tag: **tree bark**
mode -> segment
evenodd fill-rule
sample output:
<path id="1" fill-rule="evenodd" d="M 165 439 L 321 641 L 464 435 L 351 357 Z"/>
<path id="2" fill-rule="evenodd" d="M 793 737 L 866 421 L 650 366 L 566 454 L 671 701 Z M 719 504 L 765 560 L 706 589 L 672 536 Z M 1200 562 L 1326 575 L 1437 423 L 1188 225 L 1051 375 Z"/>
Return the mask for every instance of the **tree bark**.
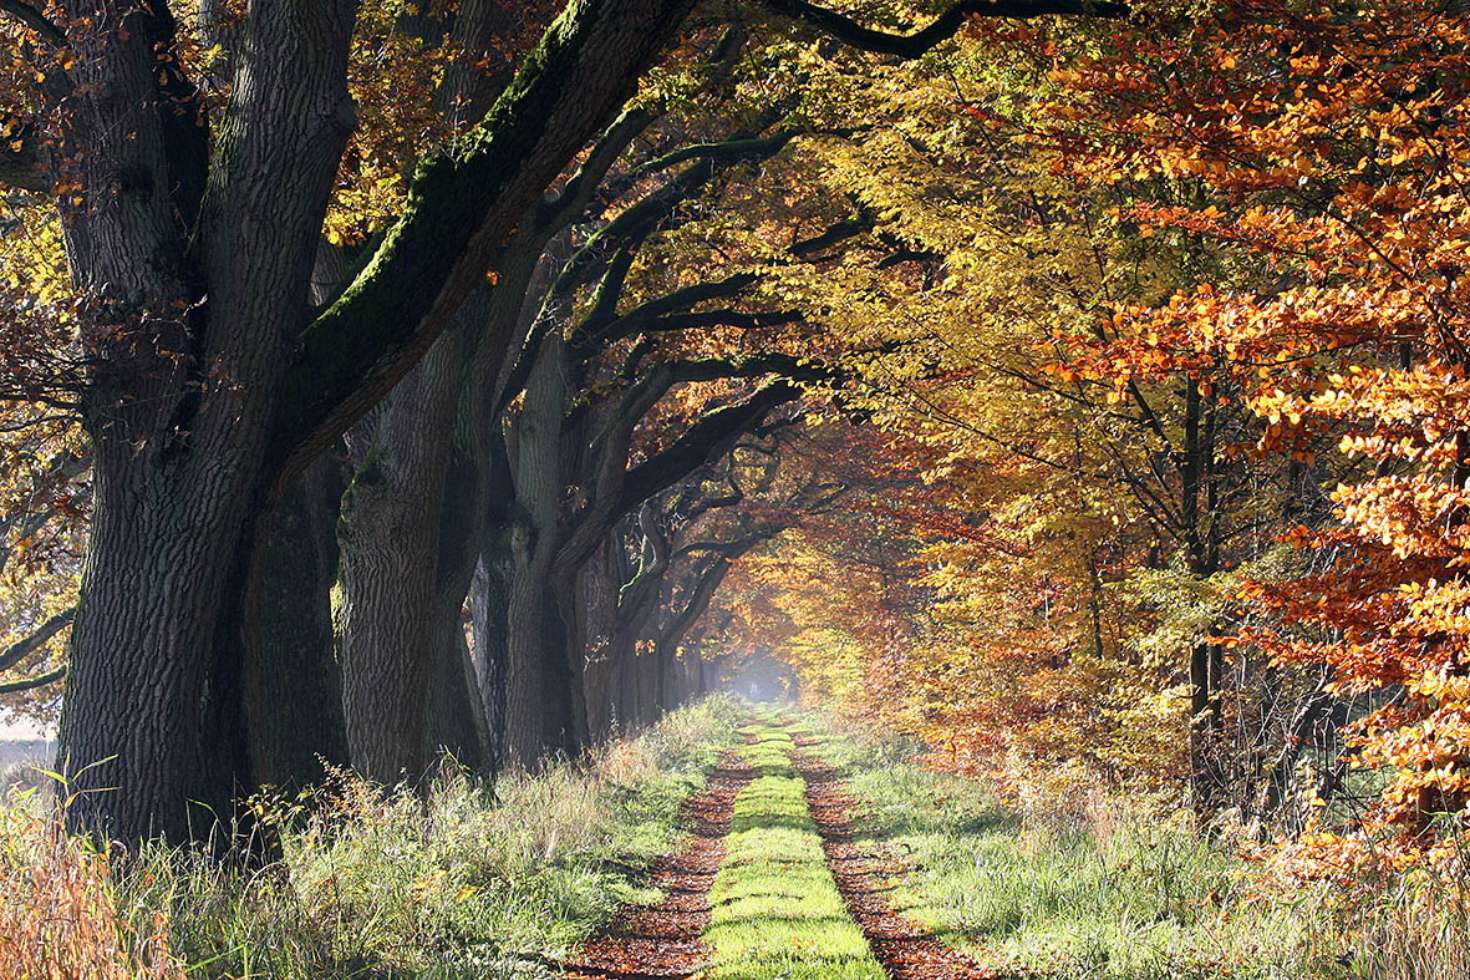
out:
<path id="1" fill-rule="evenodd" d="M 344 0 L 314 4 L 309 12 L 258 9 L 247 23 L 251 54 L 240 61 L 250 84 L 236 86 L 205 194 L 207 137 L 193 108 L 197 96 L 174 62 L 159 57 L 173 48 L 173 23 L 162 5 L 138 5 L 119 24 L 101 1 L 70 8 L 75 23 L 94 17 L 72 40 L 77 66 L 65 117 L 68 167 L 75 160 L 86 205 L 67 214 L 63 226 L 74 280 L 98 303 L 84 332 L 97 353 L 83 414 L 94 452 L 94 504 L 61 731 L 60 756 L 76 790 L 88 790 L 67 810 L 68 825 L 131 841 L 205 833 L 231 815 L 233 798 L 256 787 L 245 701 L 246 629 L 264 561 L 263 525 L 274 477 L 267 465 L 277 405 L 270 395 L 283 379 L 302 320 L 317 231 L 351 118 L 344 77 L 352 7 Z"/>
<path id="2" fill-rule="evenodd" d="M 336 657 L 330 593 L 337 578 L 338 556 L 335 529 L 342 491 L 342 461 L 330 454 L 318 460 L 286 493 L 268 519 L 264 570 L 257 617 L 258 655 L 247 658 L 247 719 L 254 736 L 252 747 L 257 781 L 291 793 L 319 782 L 324 775 L 323 762 L 341 766 L 349 762 L 342 696 L 341 673 Z"/>
<path id="3" fill-rule="evenodd" d="M 550 653 L 547 633 L 555 603 L 550 593 L 552 565 L 557 543 L 557 519 L 561 495 L 561 434 L 566 393 L 563 337 L 559 322 L 547 331 L 526 386 L 523 405 L 514 422 L 512 453 L 515 496 L 509 538 L 513 569 L 507 613 L 508 680 L 506 726 L 506 765 L 527 770 L 538 764 L 549 745 L 549 733 L 559 726 L 545 716 L 548 710 L 560 713 L 561 694 L 547 689 L 559 681 L 566 682 L 552 659 L 560 659 L 559 652 Z"/>
<path id="4" fill-rule="evenodd" d="M 434 630 L 441 514 L 450 440 L 444 429 L 453 425 L 463 361 L 461 330 L 443 336 L 425 360 L 349 438 L 356 474 L 344 497 L 338 536 L 342 553 L 342 648 L 345 707 L 354 768 L 369 778 L 390 785 L 406 778 L 412 783 L 425 773 L 429 760 L 425 736 L 431 675 L 435 674 L 436 642 L 449 642 Z"/>
<path id="5" fill-rule="evenodd" d="M 613 553 L 620 543 L 616 537 L 610 537 L 579 577 L 579 603 L 581 611 L 580 641 L 572 647 L 580 646 L 585 663 L 583 683 L 588 735 L 591 744 L 600 744 L 611 738 L 615 706 L 613 680 L 615 662 L 612 645 L 616 628 L 618 590 L 617 560 Z"/>
<path id="6" fill-rule="evenodd" d="M 483 700 L 487 729 L 489 757 L 484 768 L 488 776 L 503 771 L 506 751 L 507 697 L 509 665 L 507 617 L 511 574 L 508 542 L 492 541 L 485 544 L 472 583 L 471 606 L 474 666 Z"/>

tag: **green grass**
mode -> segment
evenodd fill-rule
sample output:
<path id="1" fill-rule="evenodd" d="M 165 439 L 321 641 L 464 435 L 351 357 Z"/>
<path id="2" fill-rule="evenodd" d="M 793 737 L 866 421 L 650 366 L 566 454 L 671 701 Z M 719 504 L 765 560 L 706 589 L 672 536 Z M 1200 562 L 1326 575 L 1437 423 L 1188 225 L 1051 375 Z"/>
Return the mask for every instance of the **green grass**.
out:
<path id="1" fill-rule="evenodd" d="M 816 719 L 768 715 L 748 729 L 756 744 L 738 746 L 757 776 L 736 800 L 727 854 L 713 885 L 708 980 L 880 980 L 882 973 L 840 900 L 789 755 L 796 732 L 811 735 L 866 808 L 857 825 L 859 845 L 889 848 L 914 866 L 901 889 L 888 895 L 901 911 L 991 969 L 1061 979 L 1152 980 L 1217 977 L 1380 980 L 1468 977 L 1465 887 L 1402 879 L 1365 883 L 1356 906 L 1334 899 L 1329 885 L 1272 888 L 1221 839 L 1201 836 L 1187 815 L 1115 790 L 1027 794 L 1023 810 L 998 805 L 985 782 L 927 771 L 914 744 L 869 732 L 828 730 Z M 275 802 L 266 811 L 283 820 L 284 859 L 265 869 L 208 861 L 191 851 L 156 847 L 127 862 L 88 860 L 87 843 L 58 835 L 53 811 L 22 789 L 0 794 L 0 869 L 10 934 L 31 936 L 21 947 L 72 957 L 57 970 L 0 968 L 0 975 L 84 975 L 108 948 L 158 966 L 157 976 L 244 977 L 495 977 L 504 980 L 552 980 L 559 962 L 604 926 L 621 902 L 656 902 L 645 872 L 655 857 L 681 848 L 677 811 L 729 745 L 749 707 L 719 698 L 676 712 L 641 738 L 608 746 L 591 759 L 485 787 L 450 770 L 425 798 L 403 791 L 386 793 L 346 773 L 319 793 L 309 814 Z"/>
<path id="2" fill-rule="evenodd" d="M 881 980 L 884 975 L 856 924 L 849 917 L 825 862 L 819 838 L 804 798 L 804 781 L 792 767 L 787 752 L 794 747 L 789 734 L 767 721 L 752 728 L 759 741 L 740 750 L 744 759 L 755 768 L 756 777 L 736 798 L 726 857 L 711 889 L 712 917 L 704 938 L 713 951 L 713 964 L 706 976 L 714 980 Z"/>
<path id="3" fill-rule="evenodd" d="M 867 805 L 858 827 L 861 839 L 891 848 L 916 867 L 906 886 L 892 897 L 899 910 L 989 967 L 1066 978 L 1162 979 L 1195 977 L 1300 978 L 1337 975 L 1336 948 L 1327 948 L 1313 927 L 1311 902 L 1304 898 L 1301 907 L 1254 900 L 1251 869 L 1235 855 L 1198 835 L 1183 814 L 1160 816 L 1121 796 L 1092 800 L 1087 817 L 1016 814 L 998 806 L 984 782 L 924 770 L 915 762 L 915 748 L 894 740 L 829 737 L 816 749 L 850 778 L 849 789 Z"/>
<path id="4" fill-rule="evenodd" d="M 452 772 L 441 778 L 426 800 L 405 790 L 388 794 L 346 773 L 319 794 L 315 811 L 286 820 L 284 860 L 258 872 L 212 862 L 186 850 L 155 847 L 112 875 L 116 907 L 146 930 L 156 916 L 164 916 L 174 956 L 199 976 L 298 978 L 402 976 L 546 979 L 562 975 L 556 965 L 605 924 L 624 901 L 658 901 L 659 893 L 641 884 L 653 859 L 678 847 L 677 813 L 681 802 L 705 784 L 706 772 L 730 744 L 748 709 L 721 697 L 679 711 L 639 738 L 606 747 L 586 763 L 553 765 L 537 776 L 501 779 L 491 793 L 476 781 Z"/>

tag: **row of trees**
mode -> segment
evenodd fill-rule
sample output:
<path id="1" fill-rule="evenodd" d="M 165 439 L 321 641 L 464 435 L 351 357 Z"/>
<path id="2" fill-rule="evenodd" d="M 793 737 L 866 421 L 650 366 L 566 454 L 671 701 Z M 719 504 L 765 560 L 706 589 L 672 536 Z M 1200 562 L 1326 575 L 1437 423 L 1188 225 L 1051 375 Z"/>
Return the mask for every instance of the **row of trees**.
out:
<path id="1" fill-rule="evenodd" d="M 803 464 L 802 392 L 843 386 L 843 356 L 864 349 L 799 288 L 849 264 L 883 274 L 911 262 L 890 221 L 792 163 L 807 144 L 853 140 L 864 120 L 814 97 L 806 79 L 861 57 L 805 41 L 784 26 L 802 18 L 849 47 L 914 57 L 953 36 L 971 14 L 1118 13 L 1116 6 L 1059 0 L 958 6 L 917 34 L 876 30 L 802 1 L 698 9 L 689 0 L 593 0 L 558 11 L 492 1 L 199 3 L 14 0 L 3 12 L 7 317 L 4 327 L 12 546 L 26 555 L 13 599 L 35 631 L 17 639 L 3 665 L 40 671 L 11 685 L 43 689 L 55 640 L 70 625 L 59 752 L 75 794 L 68 821 L 128 841 L 197 835 L 257 786 L 312 780 L 322 759 L 346 761 L 376 780 L 416 779 L 442 748 L 481 768 L 533 764 L 548 751 L 575 751 L 616 725 L 640 721 L 705 683 L 697 658 L 675 656 L 735 558 L 836 501 L 845 487 Z M 49 586 L 77 574 L 75 610 Z"/>
<path id="2" fill-rule="evenodd" d="M 482 1 L 289 4 L 29 4 L 5 11 L 4 224 L 5 569 L 16 632 L 0 663 L 12 690 L 48 691 L 66 669 L 62 756 L 83 794 L 70 818 L 125 838 L 190 836 L 190 800 L 220 812 L 255 786 L 314 780 L 322 756 L 388 782 L 422 773 L 443 748 L 484 771 L 577 750 L 702 688 L 726 651 L 778 649 L 796 668 L 802 691 L 921 732 L 957 766 L 1023 771 L 1072 763 L 1100 777 L 1186 793 L 1204 816 L 1232 811 L 1264 835 L 1327 823 L 1335 833 L 1302 837 L 1317 867 L 1454 860 L 1466 800 L 1463 521 L 1470 448 L 1463 405 L 1466 12 L 1437 0 L 1315 9 L 1289 0 L 963 2 L 927 12 L 876 0 L 849 16 L 799 0 L 707 4 L 606 0 L 555 10 Z"/>
<path id="3" fill-rule="evenodd" d="M 899 325 L 881 305 L 850 314 L 904 350 L 866 363 L 853 396 L 884 435 L 841 520 L 807 522 L 786 551 L 738 567 L 720 621 L 737 641 L 780 635 L 803 672 L 803 689 L 921 733 L 953 764 L 1023 778 L 1073 763 L 1098 778 L 1186 793 L 1207 818 L 1228 812 L 1265 836 L 1288 831 L 1313 872 L 1458 862 L 1466 801 L 1464 513 L 1467 475 L 1464 334 L 1466 13 L 1461 5 L 1406 0 L 1387 4 L 1216 3 L 1150 7 L 1148 26 L 1106 44 L 1066 23 L 978 25 L 969 44 L 894 70 L 904 109 L 887 138 L 844 150 L 846 188 L 873 206 L 900 212 L 909 248 L 945 256 L 938 279 L 905 298 Z M 803 579 L 836 583 L 818 602 L 792 585 Z"/>

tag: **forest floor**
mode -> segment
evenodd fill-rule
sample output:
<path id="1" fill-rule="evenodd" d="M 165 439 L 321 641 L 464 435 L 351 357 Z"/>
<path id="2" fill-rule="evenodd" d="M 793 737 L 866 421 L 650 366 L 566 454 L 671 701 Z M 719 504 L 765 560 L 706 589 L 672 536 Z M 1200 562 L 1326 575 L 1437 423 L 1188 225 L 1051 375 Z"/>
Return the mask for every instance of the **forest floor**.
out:
<path id="1" fill-rule="evenodd" d="M 1130 794 L 1058 794 L 1001 804 L 988 781 L 934 771 L 914 741 L 718 697 L 677 711 L 638 737 L 612 743 L 584 759 L 486 785 L 449 767 L 425 795 L 403 788 L 389 793 L 342 772 L 310 798 L 260 803 L 283 830 L 280 864 L 254 873 L 180 849 L 154 848 L 123 864 L 89 858 L 85 840 L 66 838 L 34 790 L 0 791 L 0 891 L 17 899 L 0 907 L 0 930 L 46 938 L 44 944 L 0 944 L 0 975 L 74 975 L 58 956 L 95 960 L 102 950 L 125 966 L 116 975 L 305 978 L 401 977 L 610 980 L 923 980 L 993 978 L 1136 980 L 1411 976 L 1381 971 L 1351 948 L 1311 895 L 1263 901 L 1254 868 L 1180 814 Z"/>
<path id="2" fill-rule="evenodd" d="M 1204 850 L 1168 857 L 1174 841 L 1164 842 L 1162 862 L 1139 869 L 1158 899 L 1151 904 L 1127 895 L 1142 885 L 1134 868 L 1153 842 L 1134 840 L 1114 854 L 1053 838 L 1048 856 L 1032 849 L 1043 842 L 1024 836 L 1020 822 L 974 792 L 980 784 L 935 774 L 794 714 L 764 713 L 739 731 L 745 744 L 725 751 L 706 788 L 687 802 L 680 815 L 690 840 L 683 850 L 658 863 L 652 881 L 664 897 L 657 905 L 626 905 L 603 933 L 580 950 L 566 975 L 573 980 L 883 980 L 981 980 L 1005 977 L 1299 976 L 1308 959 L 1301 922 L 1264 913 L 1244 916 L 1243 928 L 1213 914 L 1229 884 Z"/>

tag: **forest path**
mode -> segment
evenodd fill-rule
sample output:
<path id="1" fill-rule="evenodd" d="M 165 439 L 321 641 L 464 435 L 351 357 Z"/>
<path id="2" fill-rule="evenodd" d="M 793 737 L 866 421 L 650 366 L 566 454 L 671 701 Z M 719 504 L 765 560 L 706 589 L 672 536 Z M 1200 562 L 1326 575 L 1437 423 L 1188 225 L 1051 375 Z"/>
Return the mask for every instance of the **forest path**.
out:
<path id="1" fill-rule="evenodd" d="M 685 805 L 685 824 L 695 836 L 684 852 L 660 864 L 653 881 L 668 893 L 660 905 L 624 908 L 605 936 L 588 944 L 566 975 L 577 980 L 651 980 L 655 978 L 719 980 L 990 980 L 996 976 L 940 942 L 892 909 L 885 896 L 906 867 L 854 843 L 849 813 L 857 802 L 840 790 L 840 774 L 810 750 L 811 742 L 798 725 L 774 717 L 757 720 L 742 730 L 746 745 L 730 751 L 711 777 L 710 786 Z"/>

